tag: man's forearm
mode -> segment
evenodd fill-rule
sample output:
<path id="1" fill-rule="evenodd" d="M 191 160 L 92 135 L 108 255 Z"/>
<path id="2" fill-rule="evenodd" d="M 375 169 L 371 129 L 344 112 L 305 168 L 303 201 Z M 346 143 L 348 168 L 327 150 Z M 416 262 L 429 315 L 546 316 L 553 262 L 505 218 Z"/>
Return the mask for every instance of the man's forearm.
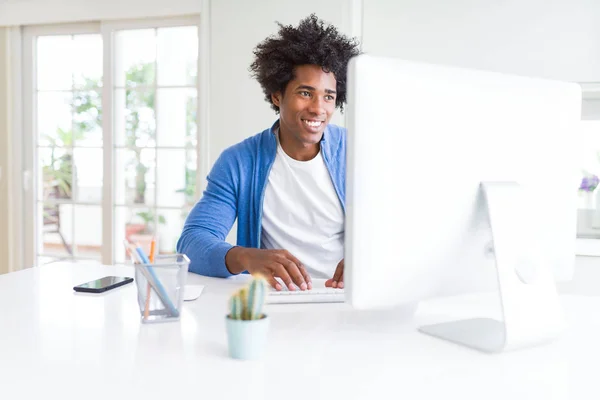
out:
<path id="1" fill-rule="evenodd" d="M 226 255 L 232 247 L 229 243 L 216 239 L 213 235 L 207 234 L 201 230 L 195 230 L 189 229 L 184 231 L 177 244 L 177 250 L 179 253 L 186 254 L 190 260 L 189 271 L 195 273 L 206 276 L 217 277 L 227 277 L 232 275 L 225 264 L 225 259 Z"/>
<path id="2" fill-rule="evenodd" d="M 235 274 L 239 274 L 246 270 L 243 261 L 246 248 L 239 246 L 235 246 L 228 251 L 225 257 L 225 262 L 226 266 L 230 273 Z"/>

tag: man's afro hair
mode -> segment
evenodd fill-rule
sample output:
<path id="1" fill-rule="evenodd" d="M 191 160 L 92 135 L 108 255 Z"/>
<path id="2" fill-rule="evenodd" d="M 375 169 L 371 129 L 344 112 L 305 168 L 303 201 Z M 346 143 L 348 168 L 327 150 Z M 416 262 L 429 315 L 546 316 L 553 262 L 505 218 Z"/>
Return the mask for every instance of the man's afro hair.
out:
<path id="1" fill-rule="evenodd" d="M 359 54 L 359 45 L 357 40 L 340 34 L 334 26 L 325 23 L 317 18 L 315 13 L 300 21 L 298 28 L 290 25 L 285 26 L 278 22 L 279 28 L 278 35 L 268 37 L 254 49 L 255 59 L 250 68 L 253 77 L 257 79 L 263 90 L 266 99 L 278 114 L 280 108 L 272 103 L 271 95 L 279 91 L 283 94 L 289 81 L 294 78 L 294 70 L 296 66 L 309 64 L 321 66 L 325 72 L 332 72 L 336 78 L 337 86 L 336 106 L 342 110 L 346 100 L 346 86 L 347 66 L 350 58 Z"/>

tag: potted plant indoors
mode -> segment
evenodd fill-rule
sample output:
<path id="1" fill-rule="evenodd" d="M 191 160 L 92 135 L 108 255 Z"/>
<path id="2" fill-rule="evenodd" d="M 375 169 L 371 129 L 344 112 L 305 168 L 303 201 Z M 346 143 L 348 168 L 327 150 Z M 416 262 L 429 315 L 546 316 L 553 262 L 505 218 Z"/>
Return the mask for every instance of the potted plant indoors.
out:
<path id="1" fill-rule="evenodd" d="M 236 292 L 231 296 L 229 304 L 230 308 L 230 312 L 226 317 L 226 327 L 229 353 L 230 357 L 237 359 L 250 360 L 258 359 L 263 355 L 266 344 L 269 321 L 268 317 L 262 311 L 265 301 L 268 288 L 268 284 L 264 278 L 258 276 L 253 278 L 249 284 Z"/>

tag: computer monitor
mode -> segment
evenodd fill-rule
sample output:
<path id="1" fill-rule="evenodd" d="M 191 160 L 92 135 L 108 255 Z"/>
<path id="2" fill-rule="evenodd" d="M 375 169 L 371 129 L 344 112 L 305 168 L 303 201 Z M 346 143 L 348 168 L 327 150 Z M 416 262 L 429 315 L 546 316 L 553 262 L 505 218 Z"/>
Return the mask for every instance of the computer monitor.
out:
<path id="1" fill-rule="evenodd" d="M 581 93 L 579 85 L 575 84 L 360 54 L 349 62 L 348 77 L 347 126 L 348 130 L 345 253 L 345 279 L 347 302 L 359 309 L 395 306 L 440 296 L 498 289 L 501 299 L 503 320 L 477 319 L 438 324 L 419 328 L 422 332 L 488 352 L 497 352 L 549 340 L 560 334 L 562 321 L 555 281 L 571 279 L 575 260 L 576 221 L 576 201 L 579 173 L 576 162 L 575 144 L 581 112 Z"/>

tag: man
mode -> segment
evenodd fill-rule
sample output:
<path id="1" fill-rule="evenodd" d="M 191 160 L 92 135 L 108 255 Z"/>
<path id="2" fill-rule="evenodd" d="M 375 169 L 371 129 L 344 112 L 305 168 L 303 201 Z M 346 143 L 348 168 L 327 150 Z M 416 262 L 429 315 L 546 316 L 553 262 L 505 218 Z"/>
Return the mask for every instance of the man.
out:
<path id="1" fill-rule="evenodd" d="M 346 99 L 346 72 L 349 59 L 359 53 L 357 42 L 340 34 L 334 26 L 324 24 L 314 14 L 299 22 L 297 27 L 279 25 L 279 35 L 268 37 L 254 49 L 255 60 L 249 68 L 262 87 L 266 100 L 280 117 L 272 127 L 225 150 L 215 163 L 207 179 L 208 183 L 202 198 L 190 212 L 176 249 L 190 258 L 190 271 L 208 276 L 225 277 L 245 272 L 264 275 L 275 289 L 282 290 L 278 278 L 291 290 L 312 288 L 311 277 L 325 278 L 329 287 L 343 288 L 346 145 L 346 132 L 344 128 L 328 124 L 337 107 L 342 109 Z M 238 222 L 237 247 L 224 241 L 237 216 Z"/>

